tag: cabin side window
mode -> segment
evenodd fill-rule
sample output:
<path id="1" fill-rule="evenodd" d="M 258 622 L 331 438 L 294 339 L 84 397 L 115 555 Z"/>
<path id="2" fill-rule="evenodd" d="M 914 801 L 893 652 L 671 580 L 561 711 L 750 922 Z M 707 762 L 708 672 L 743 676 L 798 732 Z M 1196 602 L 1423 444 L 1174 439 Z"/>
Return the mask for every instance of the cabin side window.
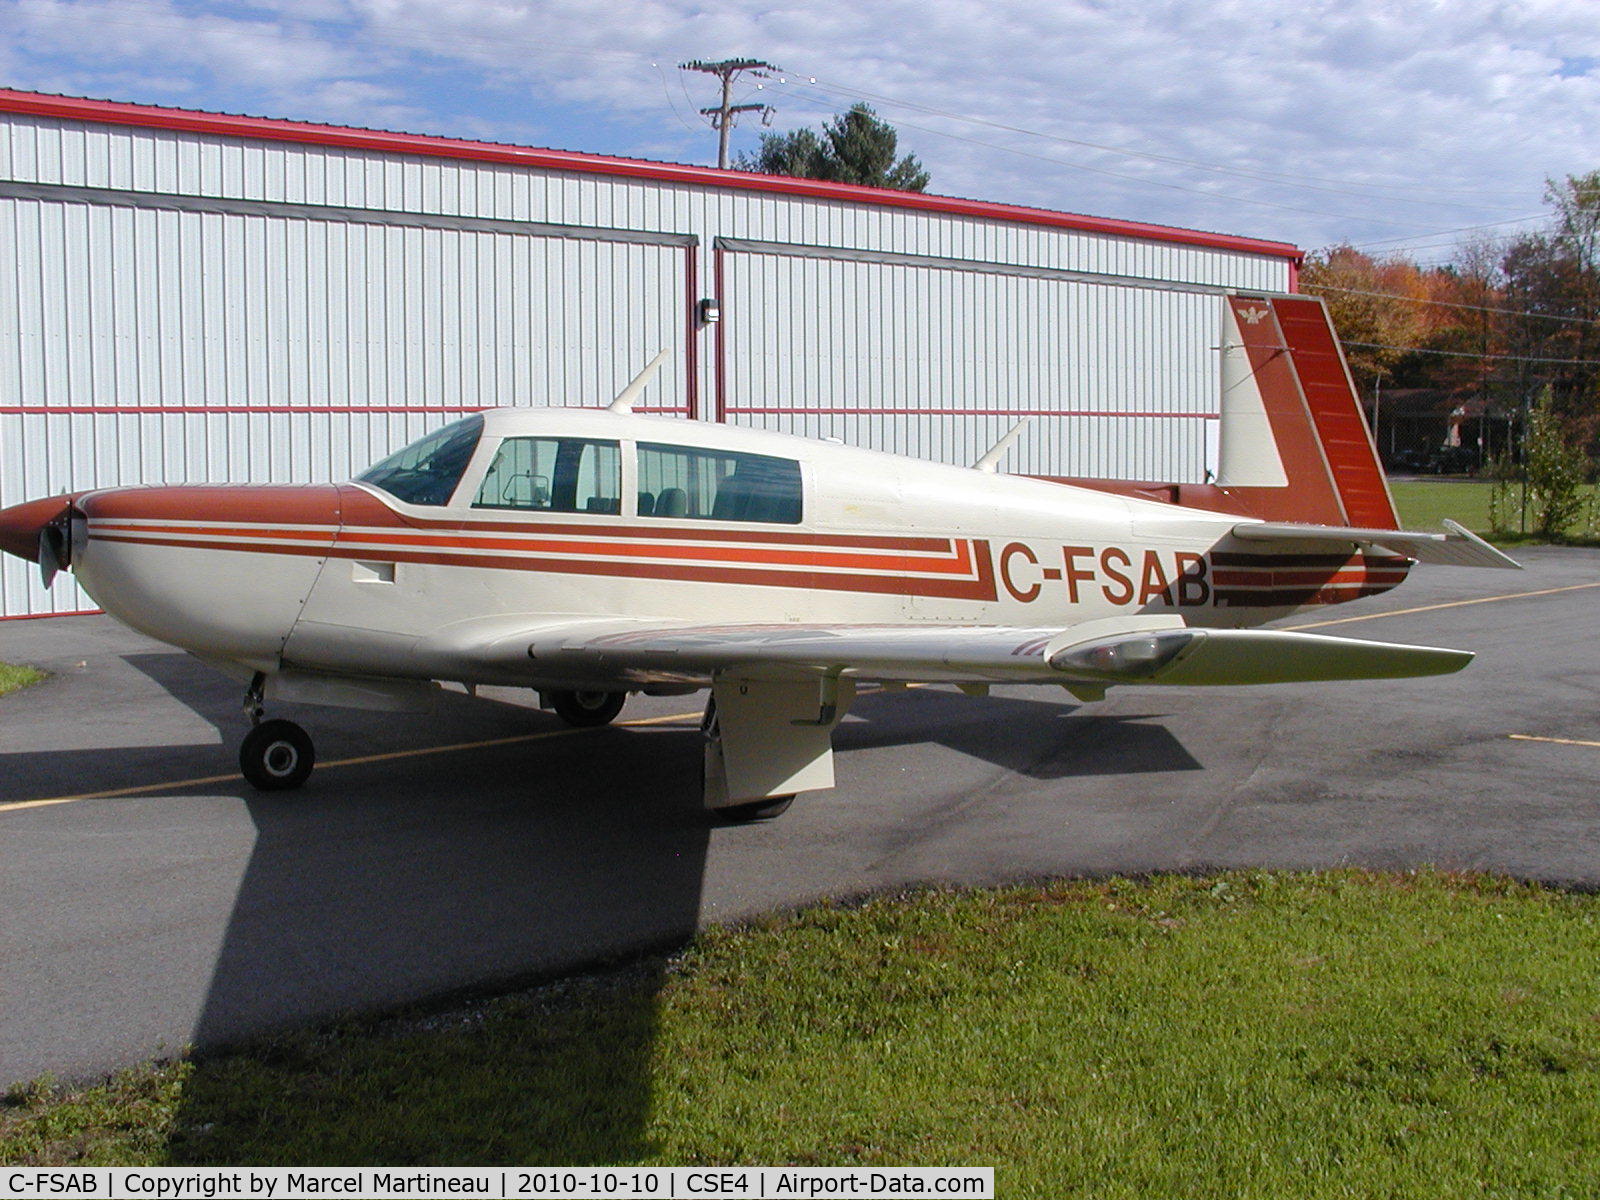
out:
<path id="1" fill-rule="evenodd" d="M 802 520 L 802 488 L 800 468 L 796 461 L 767 456 L 641 442 L 638 449 L 639 516 L 679 518 L 797 524 Z"/>
<path id="2" fill-rule="evenodd" d="M 447 504 L 464 474 L 482 433 L 483 417 L 474 415 L 443 428 L 405 447 L 362 473 L 357 479 L 384 490 L 406 503 L 433 506 Z"/>
<path id="3" fill-rule="evenodd" d="M 620 444 L 614 441 L 568 438 L 518 438 L 503 439 L 473 503 L 473 508 L 552 512 L 616 514 L 620 512 L 621 482 Z"/>

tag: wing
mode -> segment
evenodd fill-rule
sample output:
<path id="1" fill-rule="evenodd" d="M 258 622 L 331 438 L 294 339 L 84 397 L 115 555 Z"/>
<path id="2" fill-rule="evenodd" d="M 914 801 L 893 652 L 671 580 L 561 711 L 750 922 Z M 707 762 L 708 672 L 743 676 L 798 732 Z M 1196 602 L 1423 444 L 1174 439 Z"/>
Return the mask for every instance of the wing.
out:
<path id="1" fill-rule="evenodd" d="M 698 625 L 670 622 L 587 620 L 518 622 L 514 617 L 474 620 L 446 629 L 417 646 L 417 658 L 435 678 L 585 688 L 663 688 L 711 685 L 715 702 L 707 708 L 705 800 L 709 808 L 730 810 L 833 784 L 831 732 L 849 704 L 856 682 L 1058 683 L 1083 700 L 1099 699 L 1112 684 L 1237 684 L 1429 675 L 1460 670 L 1473 655 L 1458 651 L 1349 640 L 1288 631 L 1189 628 L 1172 616 L 1123 616 L 1058 628 L 914 625 Z"/>
<path id="2" fill-rule="evenodd" d="M 1307 544 L 1373 545 L 1425 562 L 1437 564 L 1512 569 L 1521 569 L 1518 563 L 1456 522 L 1446 519 L 1444 523 L 1448 533 L 1434 533 L 1281 523 L 1246 522 L 1233 526 L 1232 535 L 1245 540 L 1292 544 L 1302 547 Z"/>
<path id="3" fill-rule="evenodd" d="M 1229 630 L 1189 627 L 1176 617 L 1135 615 L 1094 620 L 1066 627 L 753 624 L 700 625 L 638 621 L 582 620 L 517 624 L 505 618 L 450 627 L 418 648 L 436 678 L 501 682 L 566 681 L 634 687 L 683 684 L 701 686 L 718 677 L 778 680 L 841 678 L 881 682 L 1052 683 L 1090 694 L 1113 684 L 1221 685 L 1401 677 L 1448 673 L 1461 669 L 1473 656 L 1461 651 L 1365 641 L 1278 630 Z"/>

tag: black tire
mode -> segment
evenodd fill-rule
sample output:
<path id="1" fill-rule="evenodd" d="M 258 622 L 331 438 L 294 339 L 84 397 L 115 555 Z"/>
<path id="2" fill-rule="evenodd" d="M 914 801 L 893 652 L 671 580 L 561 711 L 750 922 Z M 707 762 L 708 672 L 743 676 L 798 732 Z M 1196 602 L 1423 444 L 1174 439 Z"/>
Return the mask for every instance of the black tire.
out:
<path id="1" fill-rule="evenodd" d="M 251 729 L 242 742 L 239 757 L 241 772 L 252 786 L 261 791 L 287 790 L 300 787 L 311 774 L 315 763 L 314 746 L 309 736 L 299 725 L 287 720 L 275 719 L 262 722 Z"/>
<path id="2" fill-rule="evenodd" d="M 795 794 L 767 797 L 759 800 L 712 809 L 714 819 L 727 824 L 742 824 L 776 817 L 787 811 L 795 798 Z M 701 725 L 702 735 L 708 745 L 720 742 L 720 724 L 713 695 L 708 701 Z M 706 758 L 702 754 L 700 780 L 702 792 L 706 789 Z"/>
<path id="3" fill-rule="evenodd" d="M 719 820 L 729 823 L 743 824 L 758 820 L 774 818 L 786 812 L 795 799 L 794 794 L 769 797 L 756 801 L 715 809 L 714 813 Z"/>
<path id="4" fill-rule="evenodd" d="M 626 700 L 625 692 L 557 690 L 547 694 L 551 705 L 558 716 L 570 725 L 577 727 L 589 727 L 606 725 L 613 721 L 620 712 Z"/>

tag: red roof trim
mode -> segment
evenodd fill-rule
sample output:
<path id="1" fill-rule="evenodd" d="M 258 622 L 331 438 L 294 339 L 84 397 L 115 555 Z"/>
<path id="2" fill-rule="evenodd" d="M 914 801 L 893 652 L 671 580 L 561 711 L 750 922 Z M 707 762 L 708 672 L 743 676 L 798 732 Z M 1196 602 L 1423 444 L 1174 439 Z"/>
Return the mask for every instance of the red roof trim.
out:
<path id="1" fill-rule="evenodd" d="M 1104 235 L 1197 246 L 1289 260 L 1292 271 L 1304 258 L 1303 250 L 1286 243 L 967 199 L 574 152 L 283 120 L 242 116 L 0 89 L 0 111 L 61 119 L 324 146 L 378 153 L 412 155 L 514 165 L 533 169 L 645 179 L 665 183 L 785 194 L 835 201 L 1067 229 Z"/>

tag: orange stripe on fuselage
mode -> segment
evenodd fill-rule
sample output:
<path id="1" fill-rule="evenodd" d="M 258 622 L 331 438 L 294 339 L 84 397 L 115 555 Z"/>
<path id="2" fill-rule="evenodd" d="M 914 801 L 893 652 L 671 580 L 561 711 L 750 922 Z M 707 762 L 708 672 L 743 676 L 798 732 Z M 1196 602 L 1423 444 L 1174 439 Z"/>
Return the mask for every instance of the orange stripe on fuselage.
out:
<path id="1" fill-rule="evenodd" d="M 448 552 L 495 550 L 547 556 L 565 554 L 586 557 L 658 558 L 679 561 L 753 563 L 779 566 L 844 568 L 856 570 L 968 575 L 972 572 L 970 542 L 945 540 L 939 557 L 848 553 L 840 550 L 777 549 L 757 546 L 668 544 L 598 540 L 555 540 L 531 535 L 514 538 L 485 537 L 465 532 L 428 534 L 344 529 L 322 541 L 317 532 L 250 527 L 201 525 L 166 526 L 95 523 L 94 536 L 167 540 L 165 544 L 190 544 L 209 548 L 246 550 L 263 548 L 253 543 L 261 539 L 295 544 L 309 553 L 323 553 L 334 547 L 388 552 L 397 549 L 436 549 Z"/>
<path id="2" fill-rule="evenodd" d="M 720 583 L 992 601 L 996 599 L 996 585 L 987 541 L 962 547 L 973 567 L 967 577 L 935 578 L 910 574 L 868 574 L 834 573 L 822 570 L 784 570 L 758 565 L 747 568 L 687 562 L 657 563 L 642 561 L 611 562 L 603 559 L 511 557 L 390 549 L 383 554 L 386 560 L 442 566 Z M 218 545 L 172 538 L 120 534 L 97 534 L 91 530 L 91 540 L 212 551 L 355 559 L 371 558 L 371 550 L 337 545 L 319 549 L 283 544 Z"/>

